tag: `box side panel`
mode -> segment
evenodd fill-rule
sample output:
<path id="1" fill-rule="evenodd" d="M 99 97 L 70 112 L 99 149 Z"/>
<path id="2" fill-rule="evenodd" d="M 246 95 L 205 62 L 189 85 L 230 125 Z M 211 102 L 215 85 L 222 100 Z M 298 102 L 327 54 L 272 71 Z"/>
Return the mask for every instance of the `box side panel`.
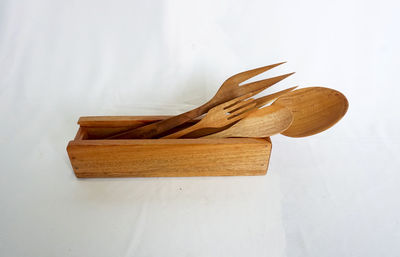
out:
<path id="1" fill-rule="evenodd" d="M 85 117 L 80 117 L 77 123 L 81 126 L 90 127 L 112 127 L 131 126 L 135 126 L 138 124 L 146 124 L 164 119 L 170 116 L 87 116 Z"/>
<path id="2" fill-rule="evenodd" d="M 208 176 L 231 176 L 254 175 L 262 175 L 266 173 L 268 165 L 271 147 L 271 143 L 266 140 L 249 140 L 248 143 L 240 143 L 227 141 L 222 144 L 208 140 L 203 143 L 186 143 L 182 140 L 177 140 L 178 144 L 170 143 L 162 143 L 168 141 L 161 141 L 155 144 L 153 139 L 151 144 L 135 143 L 133 139 L 131 144 L 126 142 L 120 144 L 116 143 L 103 145 L 93 141 L 93 145 L 90 141 L 70 142 L 67 148 L 70 159 L 76 176 L 81 178 L 100 177 L 153 177 Z"/>

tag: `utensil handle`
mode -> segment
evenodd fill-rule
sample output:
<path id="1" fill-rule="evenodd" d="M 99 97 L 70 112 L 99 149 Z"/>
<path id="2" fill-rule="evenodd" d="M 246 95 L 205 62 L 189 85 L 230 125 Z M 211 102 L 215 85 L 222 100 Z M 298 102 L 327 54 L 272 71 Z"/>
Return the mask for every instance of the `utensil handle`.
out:
<path id="1" fill-rule="evenodd" d="M 230 136 L 229 133 L 225 133 L 227 129 L 219 132 L 217 132 L 206 136 L 200 137 L 203 138 L 225 138 Z"/>
<path id="2" fill-rule="evenodd" d="M 202 126 L 200 122 L 202 121 L 197 122 L 199 123 L 194 124 L 194 125 L 189 127 L 182 130 L 180 130 L 172 134 L 170 134 L 166 136 L 162 137 L 162 139 L 175 139 L 179 138 L 196 130 L 201 128 Z"/>
<path id="3" fill-rule="evenodd" d="M 198 117 L 207 112 L 210 108 L 214 107 L 213 102 L 207 102 L 201 106 L 189 111 L 176 116 L 171 117 L 167 119 L 160 121 L 141 127 L 129 130 L 106 138 L 107 139 L 130 139 L 134 138 L 139 139 L 153 138 L 160 134 L 165 132 L 193 119 Z"/>

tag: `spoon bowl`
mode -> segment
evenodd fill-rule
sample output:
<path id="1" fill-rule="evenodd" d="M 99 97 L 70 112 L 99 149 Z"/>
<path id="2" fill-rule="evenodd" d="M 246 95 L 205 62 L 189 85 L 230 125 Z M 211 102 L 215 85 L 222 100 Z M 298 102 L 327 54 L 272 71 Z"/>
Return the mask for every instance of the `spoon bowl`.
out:
<path id="1" fill-rule="evenodd" d="M 281 133 L 282 134 L 289 137 L 304 137 L 313 135 L 321 132 L 331 127 L 339 121 L 345 114 L 348 108 L 348 102 L 345 96 L 341 93 L 333 89 L 321 87 L 309 87 L 292 91 L 277 99 L 273 104 L 284 106 L 291 110 L 293 115 L 293 121 L 289 128 Z"/>

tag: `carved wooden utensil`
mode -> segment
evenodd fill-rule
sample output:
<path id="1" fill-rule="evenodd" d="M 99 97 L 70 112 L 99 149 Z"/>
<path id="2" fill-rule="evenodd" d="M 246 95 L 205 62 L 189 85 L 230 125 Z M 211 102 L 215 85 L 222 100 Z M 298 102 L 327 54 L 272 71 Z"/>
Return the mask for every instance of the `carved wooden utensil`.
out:
<path id="1" fill-rule="evenodd" d="M 255 110 L 254 108 L 256 104 L 253 99 L 246 99 L 254 94 L 251 93 L 234 99 L 219 105 L 209 110 L 204 118 L 194 125 L 161 138 L 168 139 L 175 139 L 185 135 L 191 132 L 204 128 L 217 128 L 226 126 L 235 122 L 242 119 L 248 115 L 251 110 Z"/>
<path id="2" fill-rule="evenodd" d="M 255 108 L 259 108 L 273 101 L 279 97 L 288 93 L 289 92 L 293 91 L 297 86 L 282 90 L 275 93 L 271 94 L 255 99 L 254 101 L 256 104 Z M 229 125 L 228 127 L 216 128 L 208 128 L 197 130 L 191 133 L 185 135 L 183 138 L 198 138 L 206 136 L 212 134 L 214 134 L 229 128 Z"/>
<path id="3" fill-rule="evenodd" d="M 277 105 L 271 105 L 257 110 L 251 113 L 246 117 L 242 119 L 232 126 L 227 129 L 214 134 L 209 135 L 202 138 L 216 138 L 239 137 L 243 137 L 262 138 L 271 136 L 279 133 L 283 131 L 289 127 L 293 120 L 293 116 L 291 111 L 287 108 L 276 104 Z"/>
<path id="4" fill-rule="evenodd" d="M 297 86 L 282 90 L 275 93 L 260 97 L 254 100 L 256 103 L 256 107 L 258 108 L 262 107 L 267 104 L 277 99 L 282 96 L 287 94 L 297 88 Z"/>
<path id="5" fill-rule="evenodd" d="M 321 87 L 309 87 L 293 91 L 277 99 L 272 105 L 278 104 L 279 105 L 284 106 L 291 110 L 293 114 L 293 121 L 289 128 L 280 134 L 290 137 L 305 137 L 319 133 L 329 128 L 339 121 L 345 114 L 348 108 L 348 102 L 345 96 L 341 93 L 332 89 Z"/>
<path id="6" fill-rule="evenodd" d="M 284 63 L 283 62 L 239 73 L 229 78 L 225 81 L 211 100 L 195 109 L 173 117 L 138 128 L 119 133 L 107 138 L 108 139 L 150 138 L 154 138 L 163 133 L 182 124 L 202 115 L 215 106 L 251 92 L 261 91 L 284 79 L 293 74 L 291 73 L 266 79 L 248 83 L 240 86 L 239 84 L 251 78 L 275 67 Z"/>

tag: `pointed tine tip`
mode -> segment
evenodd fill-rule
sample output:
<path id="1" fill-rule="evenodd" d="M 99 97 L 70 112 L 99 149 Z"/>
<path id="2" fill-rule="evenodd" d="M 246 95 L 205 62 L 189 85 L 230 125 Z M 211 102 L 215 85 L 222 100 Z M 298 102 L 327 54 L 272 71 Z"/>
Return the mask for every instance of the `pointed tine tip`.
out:
<path id="1" fill-rule="evenodd" d="M 282 62 L 281 62 L 269 65 L 263 66 L 257 69 L 271 69 L 278 66 L 286 63 L 286 61 Z"/>
<path id="2" fill-rule="evenodd" d="M 296 73 L 297 72 L 293 72 L 285 74 L 282 76 L 287 76 L 287 77 L 292 75 Z"/>
<path id="3" fill-rule="evenodd" d="M 299 86 L 293 86 L 295 87 L 291 87 L 284 90 L 280 91 L 274 94 L 280 96 L 281 96 L 285 95 L 290 92 L 291 92 Z M 273 93 L 272 95 L 274 95 Z"/>
<path id="4" fill-rule="evenodd" d="M 241 83 L 251 78 L 269 70 L 278 66 L 287 62 L 281 62 L 275 64 L 264 66 L 257 68 L 245 71 L 234 75 L 227 79 L 226 81 L 234 81 L 237 83 Z"/>
<path id="5" fill-rule="evenodd" d="M 296 88 L 299 86 L 293 86 L 295 87 L 288 88 L 277 92 L 272 94 L 261 97 L 255 100 L 257 103 L 257 107 L 260 107 L 265 105 L 269 103 L 275 99 L 285 95 L 290 92 L 291 92 Z"/>
<path id="6" fill-rule="evenodd" d="M 295 87 L 291 87 L 275 93 L 273 94 L 271 94 L 271 96 L 274 95 L 281 96 L 293 91 L 293 90 L 297 88 L 299 86 L 293 86 Z"/>
<path id="7" fill-rule="evenodd" d="M 257 71 L 258 74 L 257 75 L 261 73 L 269 70 L 278 66 L 286 63 L 286 61 L 284 62 L 282 62 L 269 65 L 260 67 L 250 71 Z"/>
<path id="8" fill-rule="evenodd" d="M 250 83 L 242 85 L 242 87 L 247 87 L 248 90 L 252 90 L 257 92 L 257 94 L 266 89 L 267 88 L 268 88 L 282 80 L 283 80 L 295 73 L 296 72 L 294 72 L 274 77 Z"/>
<path id="9" fill-rule="evenodd" d="M 271 78 L 274 79 L 279 79 L 279 81 L 284 79 L 296 73 L 294 72 L 290 72 L 292 73 L 288 73 L 283 75 L 281 75 Z"/>
<path id="10" fill-rule="evenodd" d="M 267 95 L 266 98 L 268 98 L 268 96 L 275 96 L 275 95 L 277 96 L 284 95 L 292 91 L 298 87 L 299 86 L 293 86 L 295 87 L 291 87 L 277 92 L 270 95 Z"/>
<path id="11" fill-rule="evenodd" d="M 277 66 L 287 63 L 287 61 L 285 61 L 271 65 L 272 66 L 276 67 Z"/>

